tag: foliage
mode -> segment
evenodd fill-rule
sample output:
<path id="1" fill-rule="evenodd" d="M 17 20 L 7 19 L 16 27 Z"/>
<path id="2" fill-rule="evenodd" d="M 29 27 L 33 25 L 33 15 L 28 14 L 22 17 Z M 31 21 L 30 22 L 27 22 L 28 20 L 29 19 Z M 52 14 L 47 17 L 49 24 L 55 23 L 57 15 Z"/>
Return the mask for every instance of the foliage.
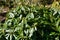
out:
<path id="1" fill-rule="evenodd" d="M 43 4 L 44 5 L 48 4 L 52 4 L 54 0 L 0 0 L 0 5 L 3 5 L 11 7 L 19 4 L 28 5 L 34 4 L 37 5 Z"/>
<path id="2" fill-rule="evenodd" d="M 0 40 L 59 40 L 60 38 L 60 12 L 59 9 L 56 13 L 56 11 L 53 11 L 56 9 L 42 7 L 41 8 L 38 6 L 27 6 L 29 5 L 25 6 L 19 5 L 21 6 L 18 6 L 14 9 L 9 12 L 6 16 L 6 19 L 4 23 L 1 23 L 0 21 Z"/>
<path id="3" fill-rule="evenodd" d="M 1 39 L 5 40 L 4 39 L 4 38 L 8 40 L 24 40 L 22 39 L 28 40 L 32 40 L 30 39 L 33 34 L 34 31 L 37 30 L 35 26 L 36 23 L 31 23 L 33 24 L 29 23 L 31 19 L 32 21 L 34 18 L 34 14 L 32 13 L 30 13 L 30 8 L 25 6 L 24 7 L 22 6 L 19 7 L 19 5 L 17 8 L 7 14 L 7 16 L 6 21 L 2 24 L 0 26 L 0 32 L 1 30 L 0 37 L 1 35 L 0 39 L 1 38 L 0 40 L 3 40 Z"/>
<path id="4" fill-rule="evenodd" d="M 41 1 L 43 0 L 32 0 L 34 1 L 30 0 L 12 0 L 6 1 L 8 0 L 5 1 L 3 0 L 0 5 L 8 5 L 9 7 L 16 6 L 17 6 L 17 7 L 13 9 L 8 13 L 7 12 L 6 19 L 3 23 L 1 21 L 0 24 L 0 40 L 60 40 L 60 7 L 59 3 L 55 1 L 54 3 L 53 1 L 53 0 L 52 1 L 51 0 L 45 0 Z M 52 2 L 51 3 L 53 2 L 52 7 L 51 8 L 47 8 L 43 6 L 43 7 L 39 6 L 35 6 L 32 4 L 36 3 L 34 4 L 39 4 L 40 2 L 44 5 L 46 5 L 48 3 L 49 5 L 50 2 L 50 1 Z M 21 4 L 23 5 L 20 5 Z M 33 5 L 30 5 L 31 4 Z"/>

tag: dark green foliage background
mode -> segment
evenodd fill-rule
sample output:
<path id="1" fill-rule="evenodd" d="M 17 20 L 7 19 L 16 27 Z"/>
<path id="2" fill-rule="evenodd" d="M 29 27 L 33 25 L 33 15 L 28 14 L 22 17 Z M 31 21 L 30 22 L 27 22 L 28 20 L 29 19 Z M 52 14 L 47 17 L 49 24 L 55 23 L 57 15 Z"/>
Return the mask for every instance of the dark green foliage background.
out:
<path id="1" fill-rule="evenodd" d="M 5 40 L 6 39 L 6 36 L 4 35 L 9 34 L 9 36 L 7 40 L 60 40 L 60 11 L 58 10 L 58 11 L 55 11 L 56 9 L 53 9 L 53 8 L 46 8 L 46 7 L 41 7 L 41 8 L 39 6 L 29 6 L 27 5 L 27 6 L 22 6 L 22 5 L 18 6 L 15 9 L 12 10 L 6 15 L 6 19 L 4 23 L 0 23 L 2 25 L 0 25 L 0 36 L 2 36 L 0 37 L 0 40 Z M 17 39 L 14 36 L 15 35 L 17 37 Z M 27 33 L 23 32 L 26 31 Z M 10 20 L 9 22 L 8 20 Z M 19 26 L 18 24 L 20 24 Z M 29 36 L 30 34 L 31 36 Z M 11 23 L 9 24 L 9 23 Z M 9 30 L 7 31 L 7 30 Z M 13 34 L 15 34 L 13 35 Z M 27 25 L 27 26 L 26 26 Z M 15 31 L 16 30 L 16 31 Z M 32 34 L 32 35 L 31 34 Z M 12 35 L 12 36 L 11 35 Z M 11 37 L 10 37 L 11 36 Z M 12 37 L 12 38 L 11 38 Z"/>

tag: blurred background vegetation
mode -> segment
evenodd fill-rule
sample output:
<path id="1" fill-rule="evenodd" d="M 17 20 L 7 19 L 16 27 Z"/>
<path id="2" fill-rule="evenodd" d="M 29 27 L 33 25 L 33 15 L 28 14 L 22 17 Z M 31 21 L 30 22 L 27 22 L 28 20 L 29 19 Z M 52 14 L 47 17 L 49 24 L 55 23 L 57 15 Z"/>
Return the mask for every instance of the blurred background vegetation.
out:
<path id="1" fill-rule="evenodd" d="M 32 37 L 33 40 L 37 40 L 38 37 L 38 40 L 41 39 L 41 40 L 50 40 L 51 39 L 51 40 L 54 40 L 55 39 L 55 40 L 59 40 L 60 39 L 60 0 L 0 0 L 0 23 L 1 21 L 4 21 L 4 20 L 7 21 L 7 20 L 10 20 L 11 21 L 10 19 L 12 18 L 9 18 L 9 16 L 11 14 L 13 17 L 12 19 L 13 21 L 11 23 L 14 23 L 14 25 L 10 25 L 10 28 L 14 29 L 16 25 L 18 25 L 19 22 L 21 21 L 18 21 L 18 24 L 17 21 L 16 21 L 17 19 L 20 20 L 18 19 L 19 17 L 23 17 L 21 18 L 22 21 L 20 25 L 22 24 L 24 24 L 23 26 L 25 27 L 24 25 L 25 25 L 25 22 L 26 21 L 25 18 L 29 18 L 30 15 L 30 18 L 32 18 L 32 19 L 27 21 L 27 22 L 30 22 L 28 24 L 29 27 L 31 27 L 31 26 L 35 26 L 35 23 L 37 27 L 38 30 L 36 31 L 36 34 L 34 33 L 34 35 Z M 5 29 L 5 26 L 8 25 L 9 22 L 6 24 L 6 21 L 5 24 L 3 24 L 4 28 L 2 28 L 3 37 L 4 37 L 5 33 L 4 33 L 6 29 L 12 30 L 8 28 Z M 10 12 L 10 14 L 7 15 L 7 18 L 6 18 L 6 13 L 9 13 Z M 16 9 L 12 11 L 12 9 Z M 35 22 L 37 22 L 38 24 L 36 24 Z M 15 32 L 13 33 L 13 31 L 12 32 L 13 35 Z M 15 21 L 17 24 L 14 23 Z M 14 26 L 14 28 L 12 27 L 11 26 Z M 35 16 L 35 19 L 34 19 L 34 16 Z M 40 18 L 40 16 L 42 17 Z M 26 30 L 25 28 L 24 30 Z M 19 33 L 21 35 L 20 32 Z M 17 28 L 18 29 L 19 27 Z M 24 37 L 21 37 L 24 38 Z M 2 39 L 5 40 L 2 38 Z M 30 5 L 28 6 L 28 5 Z M 22 13 L 20 14 L 20 13 Z M 16 16 L 14 17 L 14 16 Z M 37 17 L 39 17 L 37 18 Z M 39 23 L 41 23 L 39 24 Z M 32 29 L 32 30 L 34 30 Z M 9 32 L 10 33 L 10 31 Z M 51 36 L 51 35 L 53 35 Z M 35 37 L 33 38 L 33 37 Z M 17 13 L 18 13 L 18 14 Z M 49 13 L 49 14 L 48 14 Z M 27 17 L 26 16 L 27 16 Z M 33 18 L 32 17 L 33 17 Z M 6 19 L 6 20 L 5 19 Z M 24 22 L 23 22 L 24 21 Z M 38 22 L 37 21 L 38 21 Z M 33 24 L 34 24 L 34 25 Z M 29 25 L 30 25 L 30 26 Z M 8 26 L 9 27 L 9 26 Z M 22 28 L 23 29 L 23 28 Z M 31 30 L 31 29 L 30 29 Z M 6 33 L 7 34 L 7 33 Z M 29 33 L 28 33 L 29 34 Z M 10 35 L 10 34 L 9 34 Z M 36 38 L 36 39 L 35 38 Z M 23 39 L 22 39 L 23 40 Z M 28 40 L 28 39 L 27 40 Z"/>
<path id="2" fill-rule="evenodd" d="M 1 9 L 7 9 L 6 11 L 17 6 L 18 5 L 22 5 L 20 4 L 25 5 L 33 5 L 42 6 L 40 5 L 51 7 L 52 3 L 53 5 L 57 6 L 55 5 L 56 3 L 57 2 L 58 2 L 57 5 L 60 4 L 60 0 L 0 0 L 0 9 L 0 13 L 2 10 Z M 55 4 L 53 4 L 54 2 Z M 8 8 L 9 8 L 10 9 L 8 9 Z"/>
<path id="3" fill-rule="evenodd" d="M 44 6 L 48 8 L 52 7 L 60 9 L 59 4 L 60 6 L 60 0 L 0 0 L 0 14 L 6 15 L 4 14 L 6 13 L 13 8 L 14 8 L 19 5 L 25 5 L 38 6 L 43 7 Z M 0 17 L 0 19 L 1 19 L 1 18 Z"/>

